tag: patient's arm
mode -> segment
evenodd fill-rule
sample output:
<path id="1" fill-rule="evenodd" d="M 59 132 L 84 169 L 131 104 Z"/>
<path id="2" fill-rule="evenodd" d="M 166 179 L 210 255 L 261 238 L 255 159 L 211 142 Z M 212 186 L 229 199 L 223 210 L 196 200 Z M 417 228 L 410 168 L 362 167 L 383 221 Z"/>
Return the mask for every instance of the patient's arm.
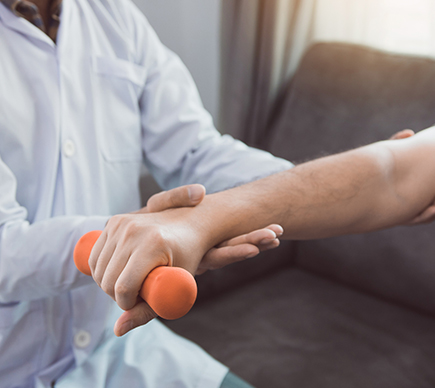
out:
<path id="1" fill-rule="evenodd" d="M 222 233 L 216 238 L 221 239 L 230 237 L 234 233 L 240 234 L 251 228 L 256 228 L 272 223 L 278 223 L 284 227 L 283 238 L 296 239 L 318 238 L 370 231 L 408 223 L 415 219 L 433 204 L 435 196 L 435 128 L 429 128 L 411 137 L 401 140 L 384 141 L 350 151 L 301 164 L 295 168 L 228 191 L 208 196 L 196 210 L 203 213 L 204 218 L 214 218 L 214 225 L 222 225 L 222 230 L 214 230 L 215 234 Z"/>

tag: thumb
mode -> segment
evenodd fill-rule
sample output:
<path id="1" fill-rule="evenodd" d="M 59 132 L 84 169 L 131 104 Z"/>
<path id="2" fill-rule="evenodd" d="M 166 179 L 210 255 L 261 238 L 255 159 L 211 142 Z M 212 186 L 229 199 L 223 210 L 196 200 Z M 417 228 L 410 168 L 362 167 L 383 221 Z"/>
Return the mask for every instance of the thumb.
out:
<path id="1" fill-rule="evenodd" d="M 199 184 L 193 184 L 191 185 L 183 186 L 156 194 L 149 199 L 147 203 L 147 209 L 149 213 L 157 212 L 173 208 L 186 207 L 190 207 L 198 205 L 204 198 L 206 191 L 204 186 Z"/>
<path id="2" fill-rule="evenodd" d="M 144 325 L 153 319 L 157 317 L 157 315 L 145 301 L 138 297 L 138 303 L 131 309 L 126 311 L 120 316 L 116 322 L 114 327 L 114 331 L 115 335 L 119 337 L 122 336 L 131 330 L 137 327 Z"/>

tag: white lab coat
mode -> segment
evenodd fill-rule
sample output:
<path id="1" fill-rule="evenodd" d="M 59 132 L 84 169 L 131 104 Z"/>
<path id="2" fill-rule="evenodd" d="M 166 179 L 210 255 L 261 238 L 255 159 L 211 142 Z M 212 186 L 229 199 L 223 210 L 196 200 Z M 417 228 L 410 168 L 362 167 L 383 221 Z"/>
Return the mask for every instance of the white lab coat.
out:
<path id="1" fill-rule="evenodd" d="M 113 302 L 87 277 L 76 271 L 72 259 L 73 248 L 79 237 L 90 230 L 103 228 L 110 215 L 135 210 L 140 207 L 139 178 L 142 161 L 164 189 L 195 182 L 204 184 L 210 192 L 225 189 L 291 167 L 290 163 L 273 157 L 267 153 L 249 148 L 228 136 L 222 136 L 214 129 L 211 117 L 204 109 L 190 75 L 177 56 L 164 47 L 137 8 L 129 0 L 64 0 L 57 45 L 31 23 L 14 15 L 0 3 L 0 388 L 46 386 L 66 372 L 95 360 L 98 350 L 114 337 L 106 333 L 113 323 Z M 167 338 L 175 344 L 155 359 L 144 360 L 143 373 L 157 376 L 146 381 L 147 387 L 157 387 L 158 376 L 178 373 L 165 369 L 165 365 L 181 358 L 185 342 L 154 322 L 139 330 L 149 333 L 144 337 Z M 227 369 L 197 349 L 183 369 L 195 370 L 196 360 L 203 360 L 207 366 L 179 377 L 185 386 L 193 386 L 192 380 L 210 379 L 206 388 L 217 386 Z M 90 375 L 84 387 L 101 387 Z M 156 342 L 144 340 L 139 346 L 152 349 Z"/>

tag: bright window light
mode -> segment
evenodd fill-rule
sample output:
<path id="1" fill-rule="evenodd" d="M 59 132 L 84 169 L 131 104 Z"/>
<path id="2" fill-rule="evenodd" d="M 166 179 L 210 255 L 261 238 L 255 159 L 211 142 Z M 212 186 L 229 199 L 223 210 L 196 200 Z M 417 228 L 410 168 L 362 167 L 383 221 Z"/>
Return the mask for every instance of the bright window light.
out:
<path id="1" fill-rule="evenodd" d="M 314 24 L 314 41 L 341 41 L 362 44 L 392 52 L 414 55 L 435 57 L 435 1 L 431 0 L 366 0 L 362 1 L 336 0 L 318 0 L 315 13 Z"/>

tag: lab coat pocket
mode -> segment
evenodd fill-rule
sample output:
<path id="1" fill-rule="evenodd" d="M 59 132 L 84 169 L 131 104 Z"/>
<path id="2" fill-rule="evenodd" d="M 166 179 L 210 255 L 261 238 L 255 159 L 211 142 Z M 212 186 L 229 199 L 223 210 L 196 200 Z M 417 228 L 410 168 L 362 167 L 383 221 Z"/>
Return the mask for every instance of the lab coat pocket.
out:
<path id="1" fill-rule="evenodd" d="M 122 59 L 109 57 L 92 57 L 92 66 L 94 74 L 93 81 L 98 91 L 98 103 L 94 104 L 94 111 L 95 119 L 102 125 L 98 125 L 99 135 L 99 145 L 103 158 L 109 162 L 137 162 L 142 160 L 140 111 L 139 100 L 146 80 L 146 71 L 143 67 Z"/>
<path id="2" fill-rule="evenodd" d="M 94 71 L 102 75 L 106 75 L 110 77 L 117 77 L 131 82 L 140 88 L 143 88 L 146 76 L 146 69 L 142 66 L 137 65 L 129 61 L 117 58 L 103 57 L 92 57 L 92 63 Z"/>

